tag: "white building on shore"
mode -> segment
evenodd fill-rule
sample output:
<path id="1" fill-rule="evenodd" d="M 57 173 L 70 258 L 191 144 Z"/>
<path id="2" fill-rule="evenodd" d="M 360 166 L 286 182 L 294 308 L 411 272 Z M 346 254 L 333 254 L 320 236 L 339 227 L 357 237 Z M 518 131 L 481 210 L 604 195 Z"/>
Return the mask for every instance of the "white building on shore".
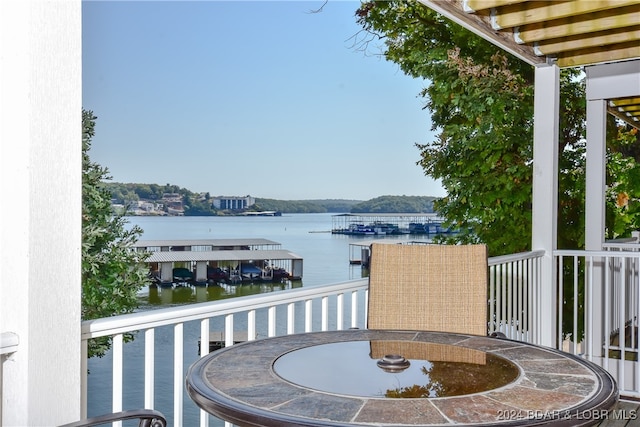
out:
<path id="1" fill-rule="evenodd" d="M 255 204 L 255 198 L 248 195 L 246 196 L 219 196 L 213 198 L 213 207 L 217 209 L 224 210 L 241 210 L 246 209 L 250 207 Z"/>

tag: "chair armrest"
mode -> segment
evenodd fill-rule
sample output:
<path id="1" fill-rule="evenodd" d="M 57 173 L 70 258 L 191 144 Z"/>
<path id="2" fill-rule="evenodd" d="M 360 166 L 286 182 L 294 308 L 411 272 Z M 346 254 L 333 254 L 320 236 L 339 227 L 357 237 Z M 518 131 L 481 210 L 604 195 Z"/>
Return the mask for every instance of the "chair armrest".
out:
<path id="1" fill-rule="evenodd" d="M 60 426 L 58 427 L 86 427 L 97 426 L 123 420 L 140 419 L 139 427 L 166 427 L 166 420 L 163 414 L 155 410 L 145 409 L 135 409 L 102 415 L 71 423 Z"/>

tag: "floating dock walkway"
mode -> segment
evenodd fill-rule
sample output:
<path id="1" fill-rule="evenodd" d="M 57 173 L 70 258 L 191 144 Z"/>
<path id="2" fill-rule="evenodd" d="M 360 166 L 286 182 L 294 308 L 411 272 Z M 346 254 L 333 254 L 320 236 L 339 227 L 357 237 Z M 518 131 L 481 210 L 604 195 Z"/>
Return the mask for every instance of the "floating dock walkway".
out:
<path id="1" fill-rule="evenodd" d="M 413 234 L 420 234 L 424 235 L 446 233 L 451 232 L 443 224 L 445 219 L 434 213 L 375 213 L 373 214 L 346 214 L 334 215 L 332 218 L 332 233 L 360 236 L 392 235 Z"/>
<path id="2" fill-rule="evenodd" d="M 396 239 L 372 239 L 353 242 L 349 244 L 349 263 L 353 265 L 361 265 L 368 268 L 370 256 L 370 248 L 373 243 L 382 244 L 402 244 L 407 245 L 432 244 L 431 240 L 415 240 L 398 238 Z"/>

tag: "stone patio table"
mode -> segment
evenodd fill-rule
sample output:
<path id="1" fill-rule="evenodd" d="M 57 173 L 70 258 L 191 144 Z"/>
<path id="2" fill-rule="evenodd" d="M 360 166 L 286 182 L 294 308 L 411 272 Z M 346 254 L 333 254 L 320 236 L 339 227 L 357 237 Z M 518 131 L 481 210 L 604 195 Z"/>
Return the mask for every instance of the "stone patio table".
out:
<path id="1" fill-rule="evenodd" d="M 615 406 L 619 397 L 615 381 L 607 371 L 582 358 L 549 348 L 506 339 L 436 332 L 369 330 L 351 330 L 295 334 L 246 342 L 216 351 L 202 358 L 190 367 L 186 381 L 188 393 L 198 406 L 215 416 L 240 426 L 536 426 L 542 425 L 585 426 L 600 423 Z"/>

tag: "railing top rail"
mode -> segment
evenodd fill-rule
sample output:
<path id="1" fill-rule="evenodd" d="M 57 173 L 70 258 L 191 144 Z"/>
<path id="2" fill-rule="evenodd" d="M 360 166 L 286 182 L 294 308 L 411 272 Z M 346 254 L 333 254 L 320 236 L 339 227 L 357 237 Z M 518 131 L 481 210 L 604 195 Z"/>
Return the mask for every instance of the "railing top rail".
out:
<path id="1" fill-rule="evenodd" d="M 0 335 L 0 354 L 9 354 L 14 352 L 18 350 L 19 343 L 19 339 L 18 335 L 12 332 L 2 332 Z"/>
<path id="2" fill-rule="evenodd" d="M 83 340 L 98 337 L 141 330 L 184 322 L 268 307 L 274 305 L 281 305 L 313 298 L 366 289 L 368 285 L 368 279 L 359 279 L 351 281 L 324 286 L 295 289 L 223 300 L 192 304 L 176 307 L 160 309 L 86 321 L 82 322 L 82 332 L 81 336 Z"/>
<path id="3" fill-rule="evenodd" d="M 522 260 L 538 258 L 544 255 L 544 250 L 537 250 L 535 251 L 522 252 L 520 253 L 503 255 L 489 258 L 488 263 L 489 266 L 493 266 Z"/>
<path id="4" fill-rule="evenodd" d="M 603 248 L 610 248 L 623 249 L 636 250 L 640 249 L 640 244 L 636 241 L 632 242 L 613 242 L 605 243 L 603 244 Z"/>
<path id="5" fill-rule="evenodd" d="M 640 243 L 637 238 L 633 237 L 628 237 L 630 238 L 625 238 L 608 241 L 604 242 L 602 246 L 615 245 L 634 245 L 638 246 Z"/>
<path id="6" fill-rule="evenodd" d="M 636 258 L 640 257 L 640 252 L 636 251 L 610 251 L 604 250 L 600 251 L 584 250 L 576 250 L 573 249 L 569 250 L 556 250 L 553 252 L 554 256 L 575 256 L 592 257 L 615 258 Z"/>

